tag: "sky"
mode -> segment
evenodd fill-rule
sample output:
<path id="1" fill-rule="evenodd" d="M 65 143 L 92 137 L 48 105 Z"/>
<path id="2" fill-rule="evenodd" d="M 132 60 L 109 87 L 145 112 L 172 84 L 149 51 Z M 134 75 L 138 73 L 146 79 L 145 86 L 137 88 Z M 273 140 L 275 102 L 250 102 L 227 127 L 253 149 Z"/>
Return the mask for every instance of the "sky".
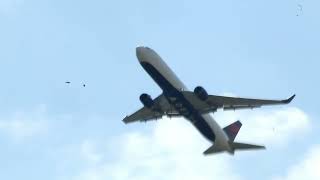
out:
<path id="1" fill-rule="evenodd" d="M 127 179 L 140 180 L 151 179 L 188 180 L 201 179 L 252 180 L 256 179 L 271 180 L 315 180 L 320 178 L 319 167 L 320 163 L 319 116 L 319 80 L 320 4 L 319 0 L 277 0 L 259 1 L 249 0 L 239 1 L 233 0 L 215 1 L 203 0 L 149 1 L 145 0 L 127 1 L 80 0 L 76 1 L 54 0 L 0 0 L 0 82 L 0 179 L 67 180 L 123 180 Z M 156 50 L 178 76 L 191 90 L 200 84 L 211 94 L 226 94 L 246 97 L 280 99 L 287 98 L 296 92 L 297 96 L 290 105 L 231 112 L 219 111 L 212 115 L 222 127 L 240 119 L 244 124 L 236 140 L 266 145 L 266 151 L 239 152 L 234 156 L 223 154 L 215 156 L 203 156 L 202 152 L 211 146 L 188 121 L 181 118 L 172 119 L 164 118 L 160 121 L 125 125 L 121 119 L 142 107 L 138 97 L 144 92 L 156 97 L 162 92 L 139 64 L 135 55 L 135 47 L 140 45 L 148 46 Z"/>

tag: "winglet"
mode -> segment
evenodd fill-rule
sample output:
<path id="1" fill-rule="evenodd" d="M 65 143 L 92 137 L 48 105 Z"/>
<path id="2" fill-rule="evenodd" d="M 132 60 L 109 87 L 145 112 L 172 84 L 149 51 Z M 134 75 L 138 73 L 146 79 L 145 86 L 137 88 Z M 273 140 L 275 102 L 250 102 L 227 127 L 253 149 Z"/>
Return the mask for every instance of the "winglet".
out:
<path id="1" fill-rule="evenodd" d="M 126 124 L 128 124 L 129 123 L 128 116 L 126 116 L 122 121 Z"/>
<path id="2" fill-rule="evenodd" d="M 294 99 L 296 95 L 294 93 L 294 95 L 287 99 L 282 101 L 283 103 L 288 104 Z"/>

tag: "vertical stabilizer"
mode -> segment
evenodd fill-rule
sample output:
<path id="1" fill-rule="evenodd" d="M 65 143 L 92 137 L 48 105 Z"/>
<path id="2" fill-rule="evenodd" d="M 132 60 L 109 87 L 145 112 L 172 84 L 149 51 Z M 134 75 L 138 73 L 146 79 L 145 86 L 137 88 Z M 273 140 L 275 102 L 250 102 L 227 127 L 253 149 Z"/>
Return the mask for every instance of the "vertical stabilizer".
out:
<path id="1" fill-rule="evenodd" d="M 225 133 L 226 133 L 229 138 L 229 141 L 232 142 L 234 141 L 242 125 L 243 124 L 239 121 L 236 121 L 236 122 L 228 126 L 223 129 Z"/>

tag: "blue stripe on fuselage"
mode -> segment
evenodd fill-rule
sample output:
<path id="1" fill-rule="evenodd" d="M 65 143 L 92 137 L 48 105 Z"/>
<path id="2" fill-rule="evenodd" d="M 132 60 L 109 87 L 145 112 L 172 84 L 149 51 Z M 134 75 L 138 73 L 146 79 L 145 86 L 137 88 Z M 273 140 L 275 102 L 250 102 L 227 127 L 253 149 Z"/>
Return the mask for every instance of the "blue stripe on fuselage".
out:
<path id="1" fill-rule="evenodd" d="M 162 89 L 164 94 L 170 103 L 173 103 L 169 97 L 173 97 L 177 99 L 177 102 L 182 103 L 183 107 L 187 109 L 189 115 L 185 115 L 185 118 L 189 119 L 202 134 L 209 140 L 213 142 L 215 141 L 215 135 L 209 125 L 202 116 L 193 106 L 183 95 L 183 94 L 172 85 L 155 67 L 149 63 L 145 62 L 140 62 L 143 67 L 154 80 L 161 88 Z"/>

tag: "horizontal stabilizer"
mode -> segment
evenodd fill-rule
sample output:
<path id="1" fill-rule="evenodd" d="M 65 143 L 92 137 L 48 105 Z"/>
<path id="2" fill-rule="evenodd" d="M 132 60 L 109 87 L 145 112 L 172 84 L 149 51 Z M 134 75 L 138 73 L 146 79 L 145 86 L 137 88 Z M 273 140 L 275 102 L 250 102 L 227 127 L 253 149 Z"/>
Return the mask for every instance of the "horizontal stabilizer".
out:
<path id="1" fill-rule="evenodd" d="M 243 143 L 233 142 L 232 144 L 231 142 L 231 147 L 232 147 L 234 151 L 241 150 L 253 150 L 266 149 L 265 146 L 256 145 Z"/>
<path id="2" fill-rule="evenodd" d="M 206 155 L 219 153 L 225 151 L 223 150 L 218 148 L 217 146 L 213 145 L 202 154 Z"/>
<path id="3" fill-rule="evenodd" d="M 223 152 L 228 152 L 233 155 L 235 151 L 246 150 L 261 150 L 266 149 L 265 146 L 256 145 L 243 143 L 234 142 L 230 142 L 230 146 L 231 148 L 230 150 L 218 148 L 220 147 L 216 145 L 213 145 L 202 154 L 206 155 L 215 154 Z"/>

